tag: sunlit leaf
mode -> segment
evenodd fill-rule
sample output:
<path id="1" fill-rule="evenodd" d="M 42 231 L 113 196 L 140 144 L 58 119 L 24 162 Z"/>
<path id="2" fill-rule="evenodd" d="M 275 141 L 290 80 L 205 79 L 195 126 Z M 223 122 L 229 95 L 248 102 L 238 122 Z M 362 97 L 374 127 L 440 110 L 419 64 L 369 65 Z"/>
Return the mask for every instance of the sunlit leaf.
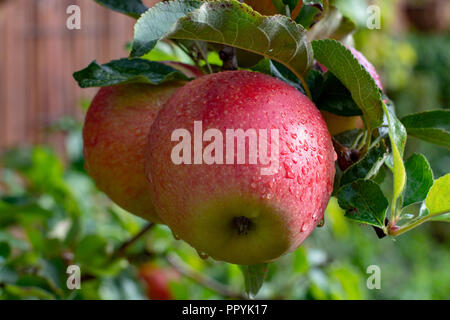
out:
<path id="1" fill-rule="evenodd" d="M 163 38 L 197 40 L 218 43 L 250 51 L 261 55 L 284 64 L 302 81 L 313 63 L 312 49 L 307 41 L 305 29 L 287 17 L 282 15 L 268 16 L 263 16 L 246 5 L 235 0 L 227 1 L 222 0 L 202 3 L 197 1 L 172 1 L 157 5 L 146 12 L 137 22 L 131 56 L 141 56 L 151 50 L 159 40 Z"/>
<path id="2" fill-rule="evenodd" d="M 407 177 L 406 184 L 404 192 L 403 201 L 403 206 L 407 206 L 416 202 L 423 201 L 426 197 L 430 189 L 433 184 L 433 174 L 430 166 L 428 162 L 424 156 L 420 154 L 413 154 L 405 163 L 405 168 Z"/>

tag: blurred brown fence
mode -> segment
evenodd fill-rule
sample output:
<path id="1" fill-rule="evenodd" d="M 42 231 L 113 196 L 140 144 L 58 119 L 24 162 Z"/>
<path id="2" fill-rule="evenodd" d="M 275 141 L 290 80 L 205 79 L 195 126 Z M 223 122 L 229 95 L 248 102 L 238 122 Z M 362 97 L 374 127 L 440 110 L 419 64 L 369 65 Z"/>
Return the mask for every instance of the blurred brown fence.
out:
<path id="1" fill-rule="evenodd" d="M 71 76 L 73 72 L 86 66 L 95 59 L 102 63 L 118 58 L 126 56 L 125 45 L 132 37 L 133 19 L 103 8 L 91 0 L 0 0 L 0 151 L 15 145 L 48 142 L 58 145 L 61 137 L 48 137 L 45 132 L 49 125 L 65 115 L 81 117 L 80 100 L 91 97 L 96 90 L 80 90 Z M 81 30 L 69 30 L 66 26 L 66 21 L 69 16 L 66 12 L 69 5 L 78 5 L 81 10 Z"/>

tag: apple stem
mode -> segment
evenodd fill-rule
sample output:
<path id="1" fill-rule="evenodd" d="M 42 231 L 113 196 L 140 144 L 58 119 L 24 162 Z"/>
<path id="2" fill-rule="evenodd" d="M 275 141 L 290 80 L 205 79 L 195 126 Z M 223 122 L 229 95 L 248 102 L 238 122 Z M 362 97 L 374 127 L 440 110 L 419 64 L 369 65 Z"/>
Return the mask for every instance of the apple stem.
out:
<path id="1" fill-rule="evenodd" d="M 238 68 L 238 64 L 236 54 L 236 48 L 228 46 L 224 46 L 224 47 L 219 53 L 220 58 L 223 62 L 223 67 L 222 65 L 223 70 L 237 70 Z"/>
<path id="2" fill-rule="evenodd" d="M 123 256 L 128 248 L 130 246 L 138 240 L 154 227 L 155 223 L 148 223 L 142 230 L 130 239 L 123 243 L 115 252 L 112 257 L 115 258 Z"/>
<path id="3" fill-rule="evenodd" d="M 332 139 L 334 148 L 338 157 L 338 164 L 341 170 L 344 171 L 350 167 L 350 166 L 358 161 L 360 157 L 360 154 L 358 150 L 351 149 L 341 144 L 333 137 Z"/>
<path id="4" fill-rule="evenodd" d="M 180 259 L 177 255 L 170 254 L 165 257 L 169 264 L 181 274 L 191 279 L 204 287 L 216 292 L 225 297 L 232 299 L 246 300 L 246 297 L 238 292 L 236 292 L 232 289 L 222 283 L 218 282 L 214 279 L 207 276 L 192 269 Z"/>

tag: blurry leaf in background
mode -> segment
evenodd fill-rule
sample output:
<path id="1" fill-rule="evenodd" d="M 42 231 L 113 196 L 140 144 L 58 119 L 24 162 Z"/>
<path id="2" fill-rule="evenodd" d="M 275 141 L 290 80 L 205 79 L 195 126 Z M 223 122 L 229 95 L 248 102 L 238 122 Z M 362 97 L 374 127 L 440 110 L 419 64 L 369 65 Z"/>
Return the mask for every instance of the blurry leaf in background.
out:
<path id="1" fill-rule="evenodd" d="M 3 258 L 5 260 L 9 257 L 11 253 L 11 249 L 10 245 L 6 242 L 0 242 L 0 258 Z"/>
<path id="2" fill-rule="evenodd" d="M 433 110 L 406 116 L 401 119 L 401 121 L 407 130 L 408 134 L 429 142 L 448 148 L 450 148 L 450 110 Z"/>

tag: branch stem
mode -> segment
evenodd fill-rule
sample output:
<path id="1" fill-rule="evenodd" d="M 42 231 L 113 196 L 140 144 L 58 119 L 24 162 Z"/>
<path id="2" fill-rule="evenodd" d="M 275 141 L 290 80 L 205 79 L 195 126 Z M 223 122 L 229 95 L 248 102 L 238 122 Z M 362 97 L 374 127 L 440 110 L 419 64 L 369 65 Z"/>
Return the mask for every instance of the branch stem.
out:
<path id="1" fill-rule="evenodd" d="M 234 291 L 222 284 L 213 279 L 206 276 L 192 269 L 181 261 L 181 259 L 176 256 L 172 254 L 168 254 L 166 258 L 169 264 L 174 268 L 181 274 L 189 278 L 203 286 L 211 290 L 220 294 L 221 296 L 233 299 L 247 299 L 244 295 Z"/>

